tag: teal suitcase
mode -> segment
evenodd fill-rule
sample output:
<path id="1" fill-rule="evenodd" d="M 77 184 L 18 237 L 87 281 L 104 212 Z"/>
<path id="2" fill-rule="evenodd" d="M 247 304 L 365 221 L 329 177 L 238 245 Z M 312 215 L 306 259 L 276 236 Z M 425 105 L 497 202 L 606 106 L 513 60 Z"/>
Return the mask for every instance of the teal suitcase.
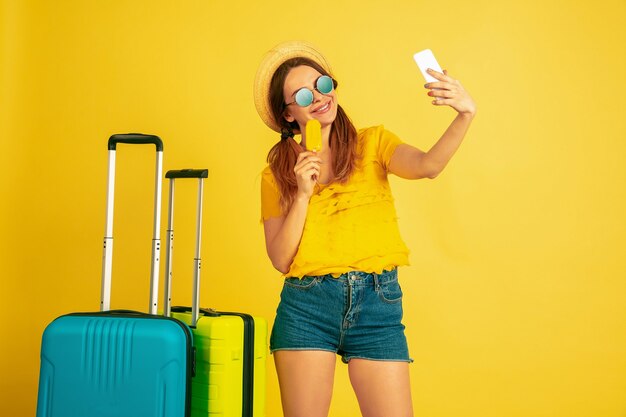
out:
<path id="1" fill-rule="evenodd" d="M 180 417 L 189 416 L 190 406 L 190 385 L 193 359 L 192 336 L 187 326 L 177 320 L 154 315 L 122 311 L 110 311 L 90 313 L 74 313 L 57 318 L 45 329 L 42 340 L 41 363 L 36 417 Z"/>
<path id="2" fill-rule="evenodd" d="M 75 313 L 61 316 L 48 325 L 42 336 L 41 361 L 36 417 L 187 417 L 191 411 L 191 379 L 193 375 L 194 353 L 192 335 L 188 326 L 179 320 L 157 315 L 158 281 L 160 242 L 159 238 L 162 155 L 163 145 L 160 138 L 151 135 L 128 134 L 112 136 L 109 140 L 109 163 L 106 225 L 103 260 L 101 311 L 93 313 Z M 127 311 L 110 311 L 113 203 L 116 147 L 118 143 L 139 144 L 152 143 L 157 147 L 157 164 L 151 281 L 150 314 Z"/>

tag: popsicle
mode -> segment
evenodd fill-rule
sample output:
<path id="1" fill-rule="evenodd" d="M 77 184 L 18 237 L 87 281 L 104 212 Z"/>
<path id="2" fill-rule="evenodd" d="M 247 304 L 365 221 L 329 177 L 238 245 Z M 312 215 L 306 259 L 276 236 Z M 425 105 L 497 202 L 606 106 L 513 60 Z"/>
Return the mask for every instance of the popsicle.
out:
<path id="1" fill-rule="evenodd" d="M 321 125 L 319 121 L 315 119 L 312 119 L 306 122 L 305 136 L 306 146 L 307 150 L 312 151 L 320 151 L 322 146 Z"/>

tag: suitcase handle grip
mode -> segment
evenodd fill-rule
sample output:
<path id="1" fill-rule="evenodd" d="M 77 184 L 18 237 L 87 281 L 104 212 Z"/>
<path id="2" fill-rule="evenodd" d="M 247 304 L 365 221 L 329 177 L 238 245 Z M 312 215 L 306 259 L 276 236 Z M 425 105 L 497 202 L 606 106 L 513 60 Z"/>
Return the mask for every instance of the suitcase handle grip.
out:
<path id="1" fill-rule="evenodd" d="M 208 178 L 208 169 L 184 169 L 180 170 L 171 170 L 166 173 L 165 177 L 169 179 L 182 178 Z"/>
<path id="2" fill-rule="evenodd" d="M 199 313 L 204 316 L 213 317 L 219 317 L 221 316 L 220 312 L 218 312 L 210 308 L 199 308 Z M 192 307 L 182 306 L 172 306 L 171 308 L 171 312 L 186 313 L 191 313 L 192 311 Z"/>
<path id="3" fill-rule="evenodd" d="M 108 145 L 108 150 L 116 151 L 116 146 L 118 143 L 133 144 L 152 144 L 156 145 L 156 152 L 163 152 L 163 143 L 161 139 L 157 136 L 153 135 L 147 135 L 139 133 L 129 133 L 127 134 L 117 134 L 113 135 L 109 138 Z"/>

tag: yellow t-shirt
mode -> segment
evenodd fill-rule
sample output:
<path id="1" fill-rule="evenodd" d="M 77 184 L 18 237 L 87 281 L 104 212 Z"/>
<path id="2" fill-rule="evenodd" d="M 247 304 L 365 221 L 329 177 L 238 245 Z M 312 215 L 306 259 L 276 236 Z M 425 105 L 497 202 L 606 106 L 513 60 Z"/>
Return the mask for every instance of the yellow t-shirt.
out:
<path id="1" fill-rule="evenodd" d="M 403 142 L 382 126 L 358 130 L 358 150 L 362 157 L 351 177 L 345 184 L 333 183 L 322 185 L 318 184 L 309 202 L 307 215 L 299 247 L 286 276 L 291 277 L 331 274 L 335 276 L 354 270 L 380 273 L 401 265 L 408 265 L 408 250 L 401 238 L 397 223 L 397 217 L 387 176 L 387 167 L 396 147 Z M 261 188 L 263 220 L 282 215 L 279 203 L 279 192 L 273 175 L 268 165 L 263 171 Z"/>

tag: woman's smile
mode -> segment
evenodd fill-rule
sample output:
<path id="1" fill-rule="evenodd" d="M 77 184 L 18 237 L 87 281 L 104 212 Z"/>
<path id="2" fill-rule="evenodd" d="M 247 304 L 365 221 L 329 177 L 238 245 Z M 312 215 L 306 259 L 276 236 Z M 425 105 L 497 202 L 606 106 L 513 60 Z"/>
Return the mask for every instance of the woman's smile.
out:
<path id="1" fill-rule="evenodd" d="M 317 107 L 312 110 L 312 113 L 322 114 L 325 113 L 330 110 L 332 102 L 332 100 L 329 100 L 328 102 Z"/>

